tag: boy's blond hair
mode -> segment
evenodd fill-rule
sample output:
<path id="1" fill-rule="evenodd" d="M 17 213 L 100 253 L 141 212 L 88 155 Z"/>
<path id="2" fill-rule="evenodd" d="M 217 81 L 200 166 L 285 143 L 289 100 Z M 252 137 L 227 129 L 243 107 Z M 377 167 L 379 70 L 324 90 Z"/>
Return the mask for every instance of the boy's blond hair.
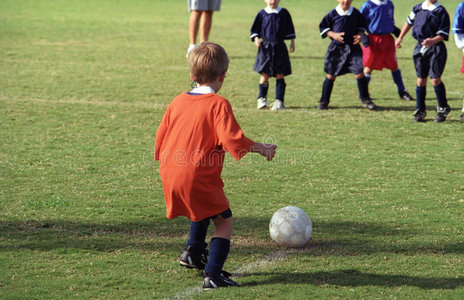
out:
<path id="1" fill-rule="evenodd" d="M 211 42 L 203 42 L 193 49 L 188 56 L 188 62 L 191 74 L 195 82 L 200 84 L 212 82 L 227 71 L 229 63 L 229 59 L 225 50 L 222 46 Z"/>

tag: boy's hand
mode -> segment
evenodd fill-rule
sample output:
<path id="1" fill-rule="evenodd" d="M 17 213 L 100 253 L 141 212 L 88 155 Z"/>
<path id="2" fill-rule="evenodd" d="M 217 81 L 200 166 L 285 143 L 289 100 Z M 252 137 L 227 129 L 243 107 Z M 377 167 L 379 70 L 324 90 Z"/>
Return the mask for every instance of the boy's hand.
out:
<path id="1" fill-rule="evenodd" d="M 257 153 L 261 155 L 266 157 L 268 161 L 271 161 L 275 155 L 277 146 L 272 144 L 268 144 L 256 143 L 256 141 L 250 150 L 252 152 Z"/>
<path id="2" fill-rule="evenodd" d="M 295 43 L 293 38 L 290 43 L 289 50 L 290 52 L 294 52 L 295 50 Z"/>
<path id="3" fill-rule="evenodd" d="M 259 37 L 255 37 L 254 42 L 255 46 L 258 48 L 262 47 L 261 46 L 261 42 Z"/>
<path id="4" fill-rule="evenodd" d="M 332 38 L 332 39 L 337 41 L 343 44 L 344 44 L 344 41 L 343 36 L 346 34 L 343 32 L 334 32 L 330 31 L 328 34 L 328 36 Z"/>
<path id="5" fill-rule="evenodd" d="M 353 36 L 353 45 L 356 45 L 361 43 L 362 39 L 362 35 L 358 34 L 358 35 Z"/>
<path id="6" fill-rule="evenodd" d="M 402 38 L 397 38 L 396 42 L 395 40 L 395 45 L 397 48 L 401 48 L 401 46 Z"/>

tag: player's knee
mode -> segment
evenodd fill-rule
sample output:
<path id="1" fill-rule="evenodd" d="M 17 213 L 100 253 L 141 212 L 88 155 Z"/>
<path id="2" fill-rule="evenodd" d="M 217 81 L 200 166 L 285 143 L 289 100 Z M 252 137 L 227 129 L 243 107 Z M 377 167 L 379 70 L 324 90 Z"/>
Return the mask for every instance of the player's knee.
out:
<path id="1" fill-rule="evenodd" d="M 430 80 L 432 81 L 431 82 L 433 86 L 436 86 L 440 85 L 442 81 L 441 78 L 434 78 Z"/>

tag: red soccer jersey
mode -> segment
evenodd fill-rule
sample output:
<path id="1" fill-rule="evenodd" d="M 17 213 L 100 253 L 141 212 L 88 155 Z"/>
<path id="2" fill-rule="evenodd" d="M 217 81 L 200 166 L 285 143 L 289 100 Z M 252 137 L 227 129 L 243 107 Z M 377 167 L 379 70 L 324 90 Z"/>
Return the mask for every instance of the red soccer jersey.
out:
<path id="1" fill-rule="evenodd" d="M 175 98 L 169 106 L 156 133 L 155 150 L 155 160 L 159 160 L 159 167 L 166 204 L 166 218 L 174 218 L 178 216 L 186 216 L 191 220 L 197 222 L 225 211 L 229 208 L 229 203 L 223 191 L 224 184 L 220 177 L 225 156 L 225 151 L 229 152 L 237 161 L 250 151 L 253 142 L 245 136 L 234 116 L 230 104 L 225 98 L 213 93 L 201 95 L 191 95 L 183 92 Z"/>

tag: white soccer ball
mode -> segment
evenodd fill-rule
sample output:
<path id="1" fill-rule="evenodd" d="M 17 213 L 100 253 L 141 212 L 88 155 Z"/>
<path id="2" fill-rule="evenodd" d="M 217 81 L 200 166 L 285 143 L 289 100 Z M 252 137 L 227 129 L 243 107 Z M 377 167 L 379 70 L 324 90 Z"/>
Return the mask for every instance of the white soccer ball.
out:
<path id="1" fill-rule="evenodd" d="M 287 206 L 276 211 L 272 217 L 269 226 L 270 236 L 280 246 L 292 248 L 300 248 L 306 245 L 311 238 L 312 230 L 312 223 L 310 218 L 303 209 L 293 206 Z"/>

